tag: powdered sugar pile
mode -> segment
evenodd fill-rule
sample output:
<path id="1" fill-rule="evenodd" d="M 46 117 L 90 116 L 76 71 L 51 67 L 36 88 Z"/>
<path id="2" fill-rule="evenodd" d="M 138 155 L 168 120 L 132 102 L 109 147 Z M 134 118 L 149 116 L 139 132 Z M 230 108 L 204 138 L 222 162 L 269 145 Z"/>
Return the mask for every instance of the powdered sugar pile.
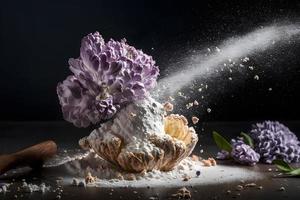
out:
<path id="1" fill-rule="evenodd" d="M 236 166 L 219 165 L 212 167 L 204 167 L 201 161 L 194 161 L 190 156 L 185 159 L 171 171 L 167 172 L 156 170 L 150 172 L 138 173 L 133 173 L 125 172 L 112 165 L 98 156 L 94 153 L 90 152 L 72 159 L 64 164 L 56 167 L 62 169 L 66 176 L 64 180 L 65 184 L 71 184 L 74 177 L 80 181 L 84 181 L 86 175 L 90 172 L 93 176 L 97 176 L 96 182 L 86 185 L 93 187 L 137 187 L 141 188 L 146 187 L 173 187 L 191 185 L 201 185 L 216 184 L 242 180 L 255 180 L 263 178 L 263 174 L 257 172 L 251 168 Z M 197 176 L 196 171 L 201 171 L 200 176 Z M 191 178 L 184 182 L 185 177 L 189 177 Z"/>

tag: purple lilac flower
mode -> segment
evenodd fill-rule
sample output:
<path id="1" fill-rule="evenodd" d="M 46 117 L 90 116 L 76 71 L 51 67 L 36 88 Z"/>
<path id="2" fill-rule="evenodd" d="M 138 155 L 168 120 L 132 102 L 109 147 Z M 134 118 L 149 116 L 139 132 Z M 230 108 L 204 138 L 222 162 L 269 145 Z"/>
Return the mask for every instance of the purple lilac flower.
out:
<path id="1" fill-rule="evenodd" d="M 121 107 L 133 101 L 143 99 L 147 96 L 149 91 L 155 87 L 157 78 L 159 74 L 159 70 L 151 56 L 149 56 L 129 45 L 123 39 L 121 42 L 110 40 L 106 44 L 100 33 L 96 32 L 86 36 L 82 39 L 79 58 L 75 59 L 69 59 L 69 68 L 74 73 L 57 86 L 57 92 L 62 109 L 64 119 L 72 123 L 78 127 L 88 127 L 91 123 L 95 124 L 103 120 L 111 118 Z"/>
<path id="2" fill-rule="evenodd" d="M 276 121 L 264 121 L 264 122 L 253 125 L 250 135 L 254 141 L 256 153 L 257 152 L 260 154 L 262 162 L 268 163 L 272 163 L 273 160 L 278 159 L 283 159 L 284 161 L 289 163 L 294 162 L 300 162 L 300 143 L 296 135 L 290 131 L 287 127 L 280 123 Z"/>
<path id="3" fill-rule="evenodd" d="M 259 160 L 260 159 L 260 155 L 253 150 L 249 145 L 245 144 L 243 140 L 239 139 L 235 140 L 236 139 L 232 139 L 231 142 L 232 147 L 231 156 L 235 161 L 241 164 L 251 165 L 252 166 L 256 164 Z"/>
<path id="4" fill-rule="evenodd" d="M 220 160 L 225 160 L 230 158 L 230 153 L 228 151 L 222 150 L 219 152 L 218 151 L 216 158 Z"/>

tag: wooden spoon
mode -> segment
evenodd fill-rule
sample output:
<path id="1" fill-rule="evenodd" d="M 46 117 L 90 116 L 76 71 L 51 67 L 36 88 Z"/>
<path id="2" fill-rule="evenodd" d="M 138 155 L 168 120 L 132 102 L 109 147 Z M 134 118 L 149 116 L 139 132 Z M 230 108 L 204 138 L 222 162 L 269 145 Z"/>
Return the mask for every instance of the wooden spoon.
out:
<path id="1" fill-rule="evenodd" d="M 0 155 L 0 175 L 8 171 L 9 170 L 19 167 L 29 166 L 33 168 L 42 167 L 43 164 L 45 160 L 50 158 L 56 154 L 57 150 L 57 146 L 55 142 L 50 140 L 49 140 L 24 149 L 12 154 Z"/>

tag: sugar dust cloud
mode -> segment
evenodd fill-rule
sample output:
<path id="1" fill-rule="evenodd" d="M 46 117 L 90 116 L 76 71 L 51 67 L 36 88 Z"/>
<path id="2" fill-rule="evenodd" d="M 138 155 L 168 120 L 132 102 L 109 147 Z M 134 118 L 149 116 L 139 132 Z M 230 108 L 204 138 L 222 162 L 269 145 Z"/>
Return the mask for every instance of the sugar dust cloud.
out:
<path id="1" fill-rule="evenodd" d="M 202 78 L 207 78 L 213 74 L 217 70 L 221 68 L 223 63 L 225 63 L 229 59 L 233 61 L 237 61 L 243 57 L 267 51 L 276 48 L 280 48 L 280 45 L 283 44 L 300 39 L 300 25 L 296 24 L 290 25 L 272 25 L 260 28 L 257 29 L 243 36 L 234 37 L 224 41 L 224 42 L 214 49 L 207 49 L 212 52 L 207 56 L 201 53 L 200 54 L 191 56 L 180 68 L 181 69 L 158 81 L 158 88 L 154 91 L 154 95 L 159 99 L 163 99 L 174 94 L 190 84 L 195 80 L 198 80 Z"/>

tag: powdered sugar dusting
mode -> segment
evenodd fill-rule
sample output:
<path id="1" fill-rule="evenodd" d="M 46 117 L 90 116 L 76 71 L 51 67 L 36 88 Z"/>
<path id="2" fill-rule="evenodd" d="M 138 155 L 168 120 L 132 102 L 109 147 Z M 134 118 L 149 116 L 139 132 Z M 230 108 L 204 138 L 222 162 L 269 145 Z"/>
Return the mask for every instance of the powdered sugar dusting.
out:
<path id="1" fill-rule="evenodd" d="M 245 180 L 257 180 L 263 178 L 263 174 L 252 169 L 236 166 L 219 165 L 211 167 L 206 167 L 199 161 L 193 161 L 190 156 L 185 159 L 171 171 L 167 172 L 156 170 L 150 172 L 138 173 L 135 174 L 122 171 L 101 158 L 92 152 L 84 156 L 80 156 L 58 167 L 63 169 L 70 178 L 65 178 L 65 184 L 71 184 L 74 177 L 82 181 L 89 172 L 94 176 L 98 176 L 96 182 L 86 185 L 93 187 L 137 187 L 141 188 L 146 187 L 171 187 L 193 185 L 204 185 L 225 183 L 234 181 Z M 183 181 L 184 177 L 192 177 L 187 181 Z M 196 171 L 201 171 L 201 175 L 197 176 Z"/>

